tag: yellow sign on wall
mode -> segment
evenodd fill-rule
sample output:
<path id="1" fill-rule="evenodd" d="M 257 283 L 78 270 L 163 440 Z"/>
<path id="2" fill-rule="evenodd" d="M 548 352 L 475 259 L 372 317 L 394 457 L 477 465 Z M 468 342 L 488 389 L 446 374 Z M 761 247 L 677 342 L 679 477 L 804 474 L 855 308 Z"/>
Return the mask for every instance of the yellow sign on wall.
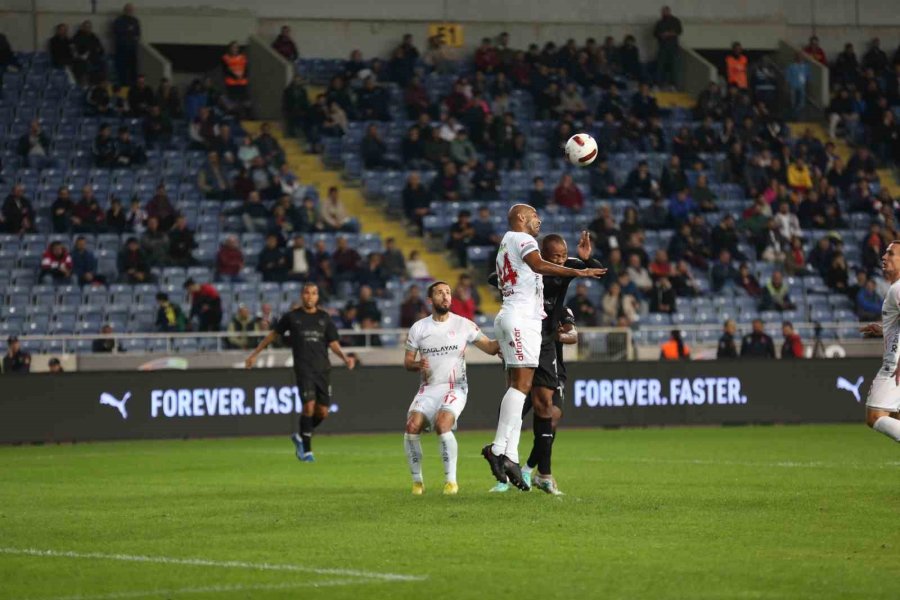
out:
<path id="1" fill-rule="evenodd" d="M 463 27 L 459 24 L 449 23 L 433 23 L 428 25 L 428 34 L 429 38 L 436 36 L 441 36 L 445 45 L 452 47 L 462 47 L 464 43 Z"/>

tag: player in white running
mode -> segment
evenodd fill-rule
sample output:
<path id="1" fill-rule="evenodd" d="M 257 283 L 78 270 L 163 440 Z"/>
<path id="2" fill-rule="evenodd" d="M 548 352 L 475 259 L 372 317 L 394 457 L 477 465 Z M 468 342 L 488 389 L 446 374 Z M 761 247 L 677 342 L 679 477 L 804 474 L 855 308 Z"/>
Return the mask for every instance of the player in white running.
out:
<path id="1" fill-rule="evenodd" d="M 432 315 L 413 323 L 407 338 L 404 365 L 407 370 L 420 372 L 420 387 L 408 411 L 404 444 L 413 481 L 412 494 L 419 495 L 424 494 L 424 487 L 421 462 L 422 454 L 420 435 L 429 425 L 438 436 L 445 474 L 444 494 L 455 494 L 459 491 L 456 477 L 458 449 L 453 430 L 466 404 L 468 388 L 466 374 L 465 351 L 470 343 L 491 356 L 499 353 L 498 342 L 487 337 L 474 322 L 450 312 L 452 291 L 447 283 L 439 281 L 429 285 L 428 296 L 433 305 Z"/>
<path id="2" fill-rule="evenodd" d="M 545 261 L 541 256 L 535 236 L 539 233 L 541 222 L 536 210 L 529 205 L 517 204 L 510 208 L 508 215 L 509 230 L 502 239 L 496 259 L 496 271 L 503 302 L 495 321 L 495 334 L 503 356 L 510 384 L 502 400 L 496 433 L 493 443 L 482 448 L 482 455 L 488 461 L 493 475 L 501 483 L 509 482 L 525 492 L 531 487 L 523 480 L 518 461 L 518 445 L 521 432 L 523 406 L 532 386 L 533 375 L 539 361 L 544 313 L 542 275 L 565 277 L 602 277 L 606 270 L 601 268 L 572 269 Z"/>
<path id="3" fill-rule="evenodd" d="M 900 420 L 897 415 L 900 410 L 900 366 L 898 366 L 898 346 L 900 335 L 900 241 L 893 241 L 887 248 L 882 258 L 882 267 L 884 275 L 890 286 L 882 306 L 882 323 L 869 323 L 859 329 L 867 337 L 883 336 L 884 340 L 883 362 L 871 385 L 866 402 L 866 422 L 868 426 L 900 443 Z"/>

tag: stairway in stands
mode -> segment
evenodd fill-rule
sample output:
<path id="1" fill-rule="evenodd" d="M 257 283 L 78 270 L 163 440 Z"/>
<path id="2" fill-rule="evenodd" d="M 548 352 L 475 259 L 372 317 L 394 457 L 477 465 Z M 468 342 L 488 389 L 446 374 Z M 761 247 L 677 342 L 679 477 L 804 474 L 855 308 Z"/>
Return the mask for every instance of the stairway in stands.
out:
<path id="1" fill-rule="evenodd" d="M 297 140 L 286 136 L 280 123 L 272 122 L 272 133 L 278 140 L 285 152 L 288 164 L 304 184 L 317 186 L 321 198 L 326 196 L 328 188 L 334 186 L 339 189 L 339 196 L 349 213 L 358 219 L 361 225 L 361 232 L 378 234 L 384 239 L 393 237 L 406 258 L 412 250 L 417 250 L 427 265 L 432 276 L 436 279 L 447 281 L 453 287 L 464 270 L 453 267 L 442 253 L 428 251 L 424 239 L 410 234 L 402 221 L 391 218 L 381 210 L 367 202 L 359 188 L 346 185 L 339 172 L 326 169 L 318 155 L 308 154 Z M 493 290 L 486 285 L 479 285 L 478 289 L 481 299 L 481 311 L 489 316 L 497 313 L 500 307 Z M 259 131 L 260 121 L 248 121 L 241 123 L 246 130 L 255 134 Z"/>

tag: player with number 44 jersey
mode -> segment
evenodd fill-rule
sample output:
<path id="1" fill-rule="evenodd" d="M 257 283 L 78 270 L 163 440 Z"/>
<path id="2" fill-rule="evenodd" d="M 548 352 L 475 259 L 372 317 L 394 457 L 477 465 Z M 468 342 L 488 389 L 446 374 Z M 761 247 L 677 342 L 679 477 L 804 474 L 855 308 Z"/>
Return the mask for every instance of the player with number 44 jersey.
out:
<path id="1" fill-rule="evenodd" d="M 573 269 L 551 263 L 541 257 L 535 236 L 539 234 L 541 221 L 536 210 L 529 205 L 517 204 L 510 209 L 508 215 L 509 231 L 503 236 L 496 260 L 498 284 L 502 297 L 502 307 L 495 320 L 495 333 L 507 368 L 510 385 L 502 399 L 497 431 L 493 443 L 482 448 L 482 454 L 489 464 L 494 478 L 503 483 L 509 482 L 526 492 L 531 487 L 523 480 L 518 461 L 518 444 L 521 431 L 523 406 L 532 386 L 534 372 L 539 362 L 542 320 L 544 316 L 542 276 L 577 277 L 602 277 L 607 270 L 600 268 Z"/>

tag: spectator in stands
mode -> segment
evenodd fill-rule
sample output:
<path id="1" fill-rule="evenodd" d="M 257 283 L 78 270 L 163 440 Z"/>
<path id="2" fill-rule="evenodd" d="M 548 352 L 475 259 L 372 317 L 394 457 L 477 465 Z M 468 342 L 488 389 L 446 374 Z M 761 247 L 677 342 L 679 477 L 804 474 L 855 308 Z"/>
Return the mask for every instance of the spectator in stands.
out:
<path id="1" fill-rule="evenodd" d="M 679 49 L 679 38 L 683 31 L 681 21 L 676 17 L 672 15 L 671 10 L 668 6 L 664 6 L 661 11 L 661 19 L 655 23 L 653 33 L 658 43 L 658 48 L 656 60 L 656 80 L 658 85 L 674 87 L 676 80 Z"/>
<path id="2" fill-rule="evenodd" d="M 472 280 L 470 276 L 463 274 L 459 278 L 451 297 L 450 311 L 469 320 L 474 320 L 478 310 L 478 305 L 473 290 Z"/>
<path id="3" fill-rule="evenodd" d="M 188 292 L 191 303 L 191 309 L 189 320 L 197 319 L 197 330 L 203 332 L 220 330 L 222 318 L 222 307 L 220 295 L 214 286 L 210 283 L 200 284 L 189 278 L 184 284 L 184 289 Z"/>
<path id="4" fill-rule="evenodd" d="M 71 256 L 62 242 L 54 241 L 49 244 L 42 257 L 38 282 L 43 283 L 48 277 L 55 284 L 65 284 L 70 282 L 71 278 L 73 265 Z"/>
<path id="5" fill-rule="evenodd" d="M 817 36 L 811 36 L 808 41 L 808 45 L 803 48 L 803 51 L 815 60 L 827 67 L 828 65 L 827 59 L 824 51 L 819 44 L 819 40 Z"/>
<path id="6" fill-rule="evenodd" d="M 268 200 L 277 198 L 280 193 L 280 186 L 276 184 L 275 174 L 272 168 L 266 164 L 261 156 L 256 156 L 251 162 L 248 173 L 248 176 L 252 183 L 253 188 L 264 198 Z"/>
<path id="7" fill-rule="evenodd" d="M 861 321 L 876 321 L 880 319 L 883 299 L 877 291 L 875 278 L 873 278 L 867 280 L 863 289 L 859 290 L 855 298 L 855 307 L 856 313 Z"/>
<path id="8" fill-rule="evenodd" d="M 748 89 L 748 78 L 747 74 L 748 60 L 747 56 L 743 52 L 742 45 L 738 42 L 732 43 L 732 50 L 730 54 L 726 56 L 725 61 L 726 78 L 729 86 L 734 86 L 742 91 Z"/>
<path id="9" fill-rule="evenodd" d="M 71 218 L 72 228 L 75 233 L 101 233 L 106 230 L 105 221 L 105 215 L 94 193 L 93 188 L 89 183 L 82 188 L 82 195 L 80 200 L 73 208 Z"/>
<path id="10" fill-rule="evenodd" d="M 717 359 L 732 359 L 738 357 L 737 349 L 734 336 L 737 331 L 736 322 L 732 319 L 727 319 L 723 326 L 723 335 L 719 338 L 717 350 Z"/>
<path id="11" fill-rule="evenodd" d="M 782 263 L 785 258 L 785 252 L 788 242 L 780 233 L 776 220 L 770 217 L 765 220 L 764 228 L 754 235 L 754 242 L 756 249 L 757 257 L 761 260 L 772 263 Z"/>
<path id="12" fill-rule="evenodd" d="M 248 92 L 248 60 L 246 55 L 241 49 L 237 41 L 231 41 L 226 52 L 221 59 L 226 94 L 230 100 L 239 106 L 243 106 L 249 99 Z"/>
<path id="13" fill-rule="evenodd" d="M 163 113 L 159 105 L 154 105 L 150 106 L 148 114 L 144 117 L 143 126 L 144 138 L 148 145 L 152 147 L 166 146 L 170 142 L 173 131 L 173 127 L 171 119 L 167 113 Z"/>
<path id="14" fill-rule="evenodd" d="M 359 119 L 366 120 L 389 121 L 390 117 L 388 105 L 389 101 L 389 97 L 383 88 L 377 85 L 374 76 L 370 76 L 365 78 L 363 85 L 357 92 L 357 111 Z"/>
<path id="15" fill-rule="evenodd" d="M 197 185 L 206 198 L 224 200 L 229 196 L 229 183 L 226 175 L 222 170 L 220 166 L 218 154 L 215 152 L 209 152 L 207 156 L 207 161 L 203 167 L 199 171 L 197 177 Z"/>
<path id="16" fill-rule="evenodd" d="M 165 185 L 161 182 L 156 188 L 154 196 L 148 203 L 146 207 L 147 218 L 156 218 L 159 223 L 159 229 L 165 232 L 171 229 L 175 220 L 176 212 L 174 207 L 169 199 Z"/>
<path id="17" fill-rule="evenodd" d="M 7 351 L 3 358 L 2 365 L 4 374 L 25 374 L 30 373 L 31 355 L 22 349 L 17 335 L 10 335 L 7 339 Z"/>
<path id="18" fill-rule="evenodd" d="M 412 285 L 407 290 L 406 296 L 400 307 L 400 317 L 399 326 L 403 328 L 407 328 L 412 326 L 417 321 L 428 316 L 428 308 L 426 303 L 421 297 L 421 288 L 417 285 Z"/>
<path id="19" fill-rule="evenodd" d="M 287 60 L 292 63 L 297 61 L 299 57 L 299 53 L 291 35 L 291 30 L 288 25 L 282 26 L 279 34 L 272 44 L 272 48 L 279 54 Z"/>
<path id="20" fill-rule="evenodd" d="M 115 349 L 115 339 L 109 338 L 98 338 L 93 340 L 91 350 L 94 353 L 112 353 Z M 101 327 L 100 334 L 105 336 L 112 335 L 114 331 L 112 325 L 107 323 Z"/>
<path id="21" fill-rule="evenodd" d="M 51 63 L 54 68 L 63 69 L 67 70 L 71 77 L 71 70 L 74 59 L 74 54 L 71 40 L 69 37 L 68 26 L 65 23 L 56 25 L 54 35 L 48 40 L 48 50 L 50 55 Z"/>
<path id="22" fill-rule="evenodd" d="M 646 229 L 655 231 L 667 228 L 670 225 L 668 207 L 665 200 L 658 195 L 653 198 L 651 205 L 645 208 L 641 214 L 641 222 Z"/>
<path id="23" fill-rule="evenodd" d="M 871 40 L 869 48 L 863 56 L 862 63 L 863 69 L 872 69 L 875 74 L 879 75 L 887 70 L 889 63 L 887 55 L 880 47 L 880 39 L 876 37 Z"/>
<path id="24" fill-rule="evenodd" d="M 803 158 L 798 156 L 795 161 L 791 162 L 787 171 L 788 184 L 794 191 L 804 193 L 808 192 L 813 186 L 811 170 Z"/>
<path id="25" fill-rule="evenodd" d="M 397 243 L 391 236 L 384 241 L 384 252 L 382 255 L 382 264 L 384 268 L 385 275 L 390 279 L 406 277 L 406 260 L 403 256 L 403 253 L 397 247 Z"/>
<path id="26" fill-rule="evenodd" d="M 584 197 L 580 189 L 574 182 L 570 173 L 564 173 L 554 191 L 553 202 L 559 206 L 567 208 L 574 212 L 580 212 L 584 205 Z"/>
<path id="27" fill-rule="evenodd" d="M 467 248 L 472 245 L 476 237 L 476 233 L 471 221 L 471 213 L 467 210 L 463 210 L 458 213 L 457 219 L 450 227 L 447 242 L 447 249 L 451 251 L 455 256 L 459 264 L 464 267 L 468 265 Z"/>
<path id="28" fill-rule="evenodd" d="M 652 176 L 649 171 L 649 166 L 646 160 L 641 160 L 638 164 L 637 168 L 630 172 L 622 191 L 627 196 L 633 198 L 653 198 L 659 194 L 659 184 Z"/>
<path id="29" fill-rule="evenodd" d="M 472 177 L 472 186 L 473 188 L 472 197 L 477 200 L 499 200 L 501 182 L 499 173 L 493 160 L 488 158 L 484 163 L 478 165 Z"/>
<path id="30" fill-rule="evenodd" d="M 775 310 L 779 311 L 792 310 L 796 307 L 790 296 L 789 285 L 785 282 L 781 271 L 775 270 L 764 287 L 760 310 Z"/>
<path id="31" fill-rule="evenodd" d="M 442 173 L 434 178 L 431 188 L 432 193 L 436 200 L 451 201 L 455 201 L 460 200 L 460 183 L 455 163 L 451 162 L 446 162 L 443 166 Z"/>
<path id="32" fill-rule="evenodd" d="M 127 241 L 124 248 L 121 249 L 118 256 L 118 271 L 122 280 L 126 283 L 136 284 L 151 281 L 150 267 L 144 253 L 141 249 L 137 238 L 131 236 Z"/>
<path id="33" fill-rule="evenodd" d="M 718 195 L 709 188 L 708 177 L 706 174 L 700 174 L 697 179 L 694 188 L 691 190 L 690 195 L 699 211 L 705 213 L 718 212 L 718 207 L 716 203 L 718 199 Z"/>
<path id="34" fill-rule="evenodd" d="M 0 230 L 14 234 L 34 233 L 35 229 L 34 221 L 35 215 L 31 203 L 25 195 L 25 187 L 20 183 L 15 183 L 4 201 L 0 215 Z"/>
<path id="35" fill-rule="evenodd" d="M 150 112 L 150 107 L 156 104 L 156 98 L 153 89 L 147 85 L 145 75 L 139 74 L 134 85 L 129 89 L 128 96 L 128 105 L 132 116 L 138 118 L 145 118 Z"/>
<path id="36" fill-rule="evenodd" d="M 791 101 L 791 115 L 795 120 L 799 116 L 806 106 L 806 87 L 810 77 L 810 69 L 809 65 L 801 53 L 795 53 L 793 62 L 785 69 L 785 78 L 789 89 Z"/>
<path id="37" fill-rule="evenodd" d="M 184 115 L 183 106 L 177 87 L 173 86 L 171 82 L 168 78 L 161 78 L 156 94 L 156 102 L 155 106 L 159 107 L 162 114 L 169 119 L 180 118 Z"/>
<path id="38" fill-rule="evenodd" d="M 808 271 L 801 237 L 795 236 L 791 238 L 790 247 L 786 254 L 784 266 L 785 272 L 789 275 L 794 275 L 803 274 Z"/>
<path id="39" fill-rule="evenodd" d="M 184 332 L 187 328 L 187 319 L 179 305 L 171 302 L 167 294 L 160 292 L 156 296 L 158 306 L 156 320 L 156 327 L 158 332 Z"/>
<path id="40" fill-rule="evenodd" d="M 528 194 L 528 204 L 539 210 L 544 208 L 547 206 L 549 199 L 549 195 L 545 187 L 544 179 L 540 176 L 533 177 L 533 185 Z"/>
<path id="41" fill-rule="evenodd" d="M 501 239 L 500 235 L 496 232 L 494 223 L 492 221 L 490 209 L 486 206 L 481 206 L 478 210 L 478 218 L 472 222 L 472 227 L 475 233 L 473 241 L 473 245 L 499 247 Z"/>
<path id="42" fill-rule="evenodd" d="M 482 40 L 481 44 L 476 50 L 474 56 L 474 62 L 476 69 L 485 73 L 492 73 L 500 67 L 500 57 L 490 38 L 485 36 Z"/>
<path id="43" fill-rule="evenodd" d="M 640 256 L 636 254 L 631 254 L 628 258 L 628 265 L 625 272 L 628 274 L 630 280 L 638 291 L 641 297 L 648 297 L 653 287 L 653 280 L 648 269 L 641 264 Z"/>
<path id="44" fill-rule="evenodd" d="M 361 142 L 361 153 L 365 169 L 398 169 L 402 167 L 398 162 L 386 156 L 388 152 L 387 146 L 382 140 L 376 125 L 370 124 L 367 129 L 366 133 Z"/>
<path id="45" fill-rule="evenodd" d="M 298 209 L 294 226 L 296 232 L 301 233 L 310 233 L 324 231 L 325 227 L 324 223 L 321 219 L 314 199 L 309 196 L 304 196 L 301 207 Z"/>
<path id="46" fill-rule="evenodd" d="M 387 281 L 389 277 L 383 266 L 383 259 L 381 254 L 377 252 L 372 252 L 367 256 L 366 263 L 359 272 L 358 279 L 359 283 L 372 289 L 376 296 L 380 297 L 385 295 Z"/>
<path id="47" fill-rule="evenodd" d="M 449 144 L 449 158 L 455 162 L 460 167 L 466 166 L 472 169 L 478 167 L 478 153 L 475 146 L 469 138 L 467 129 L 460 129 L 456 134 L 453 140 Z"/>
<path id="48" fill-rule="evenodd" d="M 120 112 L 120 106 L 121 100 L 117 95 L 114 99 L 113 92 L 113 87 L 104 74 L 99 73 L 94 76 L 91 85 L 88 90 L 86 97 L 87 106 L 86 115 L 111 116 L 117 116 Z"/>
<path id="49" fill-rule="evenodd" d="M 95 73 L 105 71 L 104 59 L 105 52 L 100 39 L 92 32 L 92 24 L 90 20 L 84 20 L 71 40 L 73 51 L 73 71 L 77 81 L 83 88 L 89 76 Z"/>
<path id="50" fill-rule="evenodd" d="M 40 121 L 35 119 L 31 121 L 28 133 L 22 135 L 19 139 L 17 147 L 18 153 L 25 161 L 28 167 L 34 169 L 39 169 L 48 168 L 55 163 L 48 157 L 50 150 L 50 138 L 42 129 Z"/>
<path id="51" fill-rule="evenodd" d="M 691 215 L 696 212 L 697 208 L 687 189 L 683 189 L 678 192 L 670 199 L 668 204 L 669 220 L 673 225 L 677 225 L 687 222 Z"/>
<path id="52" fill-rule="evenodd" d="M 818 273 L 824 277 L 830 264 L 833 253 L 829 237 L 823 237 L 818 240 L 816 245 L 810 252 L 807 259 L 807 264 Z M 880 236 L 876 236 L 878 239 L 876 248 L 877 248 L 876 258 L 881 256 L 881 241 Z M 865 255 L 862 262 L 866 266 Z"/>
<path id="53" fill-rule="evenodd" d="M 752 322 L 752 332 L 742 337 L 741 352 L 741 358 L 776 358 L 775 353 L 773 340 L 769 335 L 765 333 L 763 321 L 755 318 Z"/>
<path id="54" fill-rule="evenodd" d="M 57 198 L 51 206 L 51 215 L 52 229 L 54 233 L 68 233 L 71 229 L 71 219 L 75 205 L 70 196 L 69 188 L 66 186 L 59 187 Z"/>
<path id="55" fill-rule="evenodd" d="M 132 85 L 137 72 L 137 50 L 141 34 L 140 22 L 134 15 L 134 6 L 129 2 L 123 9 L 123 14 L 114 20 L 112 27 L 115 49 L 115 66 L 119 83 L 123 85 Z"/>
<path id="56" fill-rule="evenodd" d="M 417 250 L 411 251 L 406 263 L 407 274 L 409 278 L 422 280 L 431 279 L 431 275 L 427 265 Z"/>
<path id="57" fill-rule="evenodd" d="M 795 237 L 802 237 L 803 235 L 797 215 L 791 212 L 789 204 L 785 202 L 779 204 L 777 213 L 774 217 L 779 234 L 784 240 L 789 240 Z"/>
<path id="58" fill-rule="evenodd" d="M 320 217 L 325 226 L 326 230 L 337 232 L 357 233 L 358 229 L 358 225 L 349 215 L 338 195 L 338 188 L 333 186 L 328 189 L 327 197 L 321 201 L 320 212 Z"/>
<path id="59" fill-rule="evenodd" d="M 372 288 L 364 284 L 360 286 L 358 299 L 355 304 L 357 311 L 357 315 L 360 321 L 367 319 L 377 322 L 381 322 L 382 314 L 374 297 Z"/>
<path id="60" fill-rule="evenodd" d="M 591 194 L 597 198 L 615 198 L 618 194 L 618 187 L 615 180 L 615 174 L 609 169 L 608 158 L 604 155 L 599 155 L 596 161 L 597 167 L 591 170 L 590 177 L 590 186 Z"/>
<path id="61" fill-rule="evenodd" d="M 298 281 L 308 281 L 316 279 L 314 270 L 316 263 L 313 253 L 306 246 L 306 241 L 304 237 L 297 235 L 292 241 L 290 250 L 287 253 L 288 264 L 290 268 L 287 274 L 287 279 Z"/>
<path id="62" fill-rule="evenodd" d="M 241 272 L 244 266 L 244 256 L 239 243 L 237 236 L 229 234 L 221 245 L 217 254 L 215 271 L 216 277 L 216 281 L 225 281 L 237 283 L 242 281 Z"/>
<path id="63" fill-rule="evenodd" d="M 361 257 L 357 250 L 350 246 L 345 236 L 339 236 L 336 241 L 336 249 L 330 258 L 334 266 L 334 275 L 336 280 L 341 281 L 355 281 L 359 273 L 361 262 Z"/>
<path id="64" fill-rule="evenodd" d="M 111 126 L 105 122 L 100 127 L 97 135 L 92 146 L 92 153 L 95 166 L 101 168 L 110 168 L 114 166 L 115 162 L 115 141 L 112 137 L 111 132 Z"/>
<path id="65" fill-rule="evenodd" d="M 711 269 L 711 287 L 714 292 L 718 292 L 727 287 L 731 287 L 739 284 L 739 275 L 732 263 L 732 256 L 730 252 L 727 248 L 723 247 L 718 251 L 718 260 L 713 265 Z"/>
<path id="66" fill-rule="evenodd" d="M 794 329 L 793 325 L 789 320 L 782 323 L 782 331 L 784 340 L 781 351 L 781 359 L 799 359 L 804 358 L 803 353 L 803 344 L 799 335 Z"/>
<path id="67" fill-rule="evenodd" d="M 601 299 L 601 325 L 612 326 L 621 325 L 623 321 L 629 325 L 634 322 L 639 318 L 639 303 L 633 295 L 623 293 L 622 289 L 618 281 L 611 281 Z"/>
<path id="68" fill-rule="evenodd" d="M 195 240 L 194 233 L 188 226 L 187 218 L 183 215 L 179 215 L 176 219 L 175 224 L 172 229 L 168 232 L 169 244 L 168 250 L 167 263 L 174 266 L 188 267 L 198 264 L 192 253 L 198 246 Z"/>
<path id="69" fill-rule="evenodd" d="M 117 138 L 115 142 L 115 167 L 120 168 L 127 168 L 144 164 L 147 160 L 144 148 L 133 141 L 129 130 L 127 126 L 120 126 Z"/>
<path id="70" fill-rule="evenodd" d="M 431 198 L 431 192 L 421 184 L 420 176 L 418 172 L 411 172 L 407 178 L 407 182 L 402 192 L 402 205 L 405 216 L 418 227 L 419 233 L 422 234 L 423 230 L 423 218 L 429 214 Z"/>
<path id="71" fill-rule="evenodd" d="M 859 82 L 860 74 L 859 62 L 856 56 L 853 43 L 846 43 L 844 49 L 837 57 L 832 68 L 831 75 L 833 84 L 842 88 L 851 86 L 856 87 Z"/>
<path id="72" fill-rule="evenodd" d="M 302 78 L 299 74 L 295 74 L 290 84 L 285 88 L 282 98 L 282 109 L 285 116 L 287 135 L 291 137 L 297 137 L 302 131 L 309 142 L 310 130 L 311 108 L 308 94 Z"/>
<path id="73" fill-rule="evenodd" d="M 235 314 L 230 320 L 226 329 L 228 335 L 225 341 L 226 348 L 235 349 L 246 350 L 253 346 L 255 337 L 250 334 L 258 333 L 257 324 L 246 304 L 240 304 Z"/>
<path id="74" fill-rule="evenodd" d="M 404 164 L 407 168 L 418 169 L 427 169 L 431 166 L 430 162 L 426 160 L 424 152 L 424 145 L 422 141 L 419 128 L 414 126 L 407 131 L 407 136 L 403 139 L 401 147 L 401 154 Z"/>
<path id="75" fill-rule="evenodd" d="M 270 215 L 268 210 L 263 204 L 259 192 L 255 191 L 250 191 L 246 200 L 242 206 L 238 211 L 242 218 L 244 229 L 248 232 L 261 232 L 265 231 L 269 228 L 270 220 Z"/>
<path id="76" fill-rule="evenodd" d="M 72 272 L 80 285 L 106 285 L 106 278 L 102 275 L 98 274 L 98 262 L 93 252 L 88 248 L 85 236 L 78 236 L 75 242 L 75 246 L 71 254 L 71 258 Z"/>
<path id="77" fill-rule="evenodd" d="M 2 75 L 8 70 L 12 72 L 17 72 L 22 69 L 14 52 L 11 47 L 7 38 L 4 34 L 0 33 L 0 79 L 2 79 Z"/>
<path id="78" fill-rule="evenodd" d="M 145 224 L 148 217 L 146 212 L 141 206 L 139 197 L 135 195 L 132 197 L 129 209 L 125 216 L 126 225 L 125 230 L 129 232 L 140 234 L 145 230 Z"/>
<path id="79" fill-rule="evenodd" d="M 825 276 L 825 282 L 828 287 L 837 292 L 846 293 L 848 286 L 848 280 L 849 270 L 844 256 L 842 252 L 836 252 L 832 257 L 831 262 Z"/>
<path id="80" fill-rule="evenodd" d="M 577 283 L 575 294 L 566 304 L 567 308 L 572 311 L 577 326 L 582 326 L 592 327 L 598 325 L 598 318 L 596 309 L 588 297 L 587 286 L 583 283 Z"/>
<path id="81" fill-rule="evenodd" d="M 283 149 L 275 137 L 271 134 L 271 126 L 267 121 L 261 124 L 259 134 L 254 141 L 260 155 L 267 166 L 277 169 L 281 167 L 285 162 L 285 155 Z"/>
<path id="82" fill-rule="evenodd" d="M 852 284 L 848 285 L 847 291 L 847 295 L 850 300 L 855 303 L 857 296 L 862 289 L 863 291 L 869 278 L 865 271 L 861 269 L 855 269 L 855 280 Z"/>
<path id="83" fill-rule="evenodd" d="M 168 264 L 170 241 L 168 235 L 160 229 L 157 217 L 148 217 L 146 225 L 146 230 L 141 237 L 141 248 L 145 255 L 148 263 L 152 267 L 162 267 Z"/>
<path id="84" fill-rule="evenodd" d="M 289 268 L 289 262 L 288 257 L 284 249 L 279 246 L 279 239 L 276 234 L 271 233 L 266 236 L 265 245 L 258 257 L 257 269 L 262 275 L 263 281 L 270 282 L 281 282 L 287 279 Z"/>

